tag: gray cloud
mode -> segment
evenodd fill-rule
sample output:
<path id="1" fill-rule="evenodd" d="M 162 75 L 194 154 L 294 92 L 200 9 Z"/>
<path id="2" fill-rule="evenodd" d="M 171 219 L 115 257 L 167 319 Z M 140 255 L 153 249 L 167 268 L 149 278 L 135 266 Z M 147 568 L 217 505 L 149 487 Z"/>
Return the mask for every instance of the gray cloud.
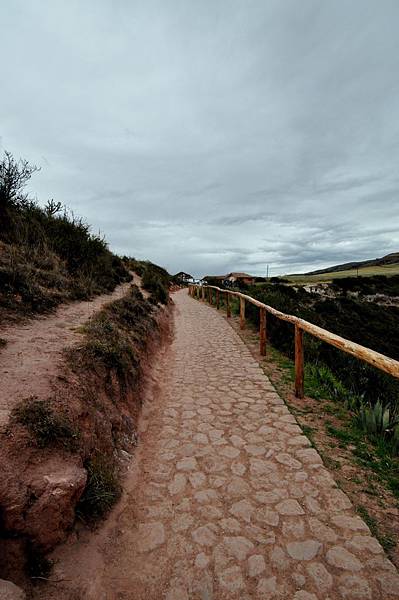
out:
<path id="1" fill-rule="evenodd" d="M 103 0 L 84 4 L 76 0 L 3 0 L 0 28 L 3 92 L 0 97 L 0 146 L 43 167 L 30 186 L 42 203 L 54 196 L 105 233 L 114 251 L 153 260 L 173 271 L 184 270 L 198 274 L 245 269 L 261 275 L 269 263 L 273 273 L 307 270 L 337 262 L 374 257 L 399 249 L 399 179 L 397 173 L 399 150 L 399 38 L 397 34 L 399 7 L 397 0 L 338 0 L 323 3 L 318 0 L 264 0 L 204 2 Z"/>

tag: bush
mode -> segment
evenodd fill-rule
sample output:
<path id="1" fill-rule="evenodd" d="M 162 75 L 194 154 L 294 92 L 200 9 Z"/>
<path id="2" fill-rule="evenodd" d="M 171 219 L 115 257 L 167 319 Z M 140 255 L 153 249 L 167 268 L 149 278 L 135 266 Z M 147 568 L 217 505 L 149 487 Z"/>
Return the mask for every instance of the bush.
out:
<path id="1" fill-rule="evenodd" d="M 139 377 L 140 355 L 150 332 L 155 326 L 155 321 L 152 315 L 153 311 L 153 305 L 145 299 L 137 286 L 132 285 L 130 292 L 126 296 L 107 305 L 98 313 L 88 321 L 81 331 L 85 334 L 85 340 L 82 345 L 69 351 L 69 358 L 74 366 L 102 367 L 110 372 L 115 372 L 121 385 L 136 385 Z"/>
<path id="2" fill-rule="evenodd" d="M 121 494 L 121 489 L 113 462 L 108 458 L 102 455 L 97 455 L 86 462 L 85 467 L 86 467 L 88 476 L 86 485 L 76 509 L 77 514 L 84 519 L 93 520 L 101 518 L 113 505 L 119 498 Z"/>
<path id="3" fill-rule="evenodd" d="M 142 273 L 142 282 L 143 288 L 150 292 L 152 300 L 157 303 L 167 304 L 169 296 L 169 284 L 170 278 L 168 273 L 160 267 L 151 263 L 146 263 L 146 264 Z"/>
<path id="4" fill-rule="evenodd" d="M 36 398 L 31 397 L 14 409 L 13 416 L 17 422 L 27 427 L 29 431 L 35 438 L 39 447 L 45 447 L 53 445 L 63 446 L 65 448 L 72 451 L 76 449 L 79 435 L 73 428 L 68 420 L 65 416 L 59 415 L 52 410 L 48 401 L 41 401 Z"/>

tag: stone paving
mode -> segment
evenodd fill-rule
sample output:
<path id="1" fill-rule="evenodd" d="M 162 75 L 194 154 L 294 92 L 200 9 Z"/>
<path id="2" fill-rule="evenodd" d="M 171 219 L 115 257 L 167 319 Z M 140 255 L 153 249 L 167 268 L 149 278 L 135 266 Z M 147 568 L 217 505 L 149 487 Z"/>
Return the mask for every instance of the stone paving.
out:
<path id="1" fill-rule="evenodd" d="M 143 438 L 139 468 L 144 473 L 135 495 L 135 529 L 120 530 L 120 551 L 116 559 L 121 581 L 115 580 L 115 598 L 130 598 L 151 600 L 288 599 L 298 600 L 373 599 L 399 598 L 399 575 L 366 525 L 356 513 L 348 498 L 338 487 L 285 405 L 244 344 L 219 312 L 181 292 L 174 295 L 176 305 L 175 336 L 169 355 L 165 378 L 161 385 L 159 407 L 154 403 Z M 131 522 L 132 515 L 128 512 L 124 523 Z"/>

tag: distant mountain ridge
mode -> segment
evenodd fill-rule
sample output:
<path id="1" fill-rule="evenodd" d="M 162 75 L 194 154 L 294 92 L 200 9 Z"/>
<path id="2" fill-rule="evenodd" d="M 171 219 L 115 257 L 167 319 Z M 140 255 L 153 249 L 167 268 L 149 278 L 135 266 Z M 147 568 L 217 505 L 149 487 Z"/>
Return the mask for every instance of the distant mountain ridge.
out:
<path id="1" fill-rule="evenodd" d="M 351 262 L 333 266 L 328 268 L 317 270 L 305 273 L 304 275 L 316 275 L 347 270 L 365 267 L 381 266 L 399 263 L 399 252 L 394 252 L 396 253 L 391 253 L 380 258 L 373 259 L 362 261 L 355 262 Z"/>

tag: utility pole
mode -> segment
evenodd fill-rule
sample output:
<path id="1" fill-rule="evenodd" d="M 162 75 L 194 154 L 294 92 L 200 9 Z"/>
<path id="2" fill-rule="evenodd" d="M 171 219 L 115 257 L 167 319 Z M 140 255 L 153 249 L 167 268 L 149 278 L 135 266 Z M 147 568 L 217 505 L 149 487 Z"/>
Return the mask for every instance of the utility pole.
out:
<path id="1" fill-rule="evenodd" d="M 269 266 L 267 263 L 267 277 L 266 277 L 268 281 L 269 275 Z"/>

